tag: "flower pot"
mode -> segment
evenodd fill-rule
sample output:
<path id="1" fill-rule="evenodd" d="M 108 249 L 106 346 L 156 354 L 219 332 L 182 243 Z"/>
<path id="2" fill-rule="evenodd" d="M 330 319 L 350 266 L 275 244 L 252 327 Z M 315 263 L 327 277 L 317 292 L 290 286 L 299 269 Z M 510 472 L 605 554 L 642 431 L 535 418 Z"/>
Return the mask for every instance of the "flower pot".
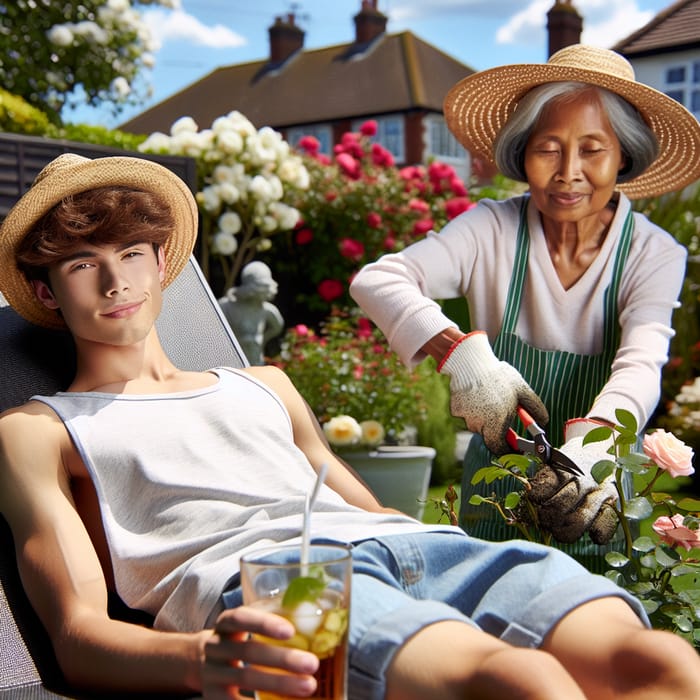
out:
<path id="1" fill-rule="evenodd" d="M 430 446 L 382 446 L 370 451 L 343 451 L 341 457 L 352 466 L 375 494 L 383 505 L 395 508 L 418 519 L 422 519 L 431 474 L 432 464 L 436 451 Z"/>

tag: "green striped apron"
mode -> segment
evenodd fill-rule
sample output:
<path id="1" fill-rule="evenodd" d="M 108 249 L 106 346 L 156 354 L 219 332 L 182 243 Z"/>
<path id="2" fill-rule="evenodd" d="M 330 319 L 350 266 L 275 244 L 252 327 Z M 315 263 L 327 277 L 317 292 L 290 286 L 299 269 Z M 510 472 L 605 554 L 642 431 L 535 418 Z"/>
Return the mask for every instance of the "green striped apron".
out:
<path id="1" fill-rule="evenodd" d="M 596 355 L 581 355 L 569 352 L 543 350 L 527 344 L 515 334 L 528 262 L 530 240 L 527 219 L 529 197 L 525 198 L 521 207 L 514 262 L 501 329 L 493 347 L 496 357 L 516 367 L 548 408 L 550 419 L 546 428 L 549 441 L 556 446 L 562 445 L 564 424 L 569 419 L 586 415 L 595 398 L 607 381 L 620 340 L 617 306 L 619 285 L 632 240 L 633 218 L 631 210 L 627 215 L 617 248 L 612 278 L 604 294 L 603 352 Z M 478 469 L 489 464 L 492 458 L 479 435 L 474 435 L 470 440 L 464 460 L 460 506 L 460 524 L 471 535 L 490 540 L 505 540 L 521 536 L 518 530 L 506 524 L 494 508 L 486 504 L 471 506 L 468 502 L 471 495 L 475 493 L 485 496 L 495 493 L 503 497 L 517 485 L 509 479 L 473 486 L 470 480 Z M 602 547 L 596 546 L 586 537 L 571 545 L 554 544 L 578 559 L 591 570 L 603 570 L 602 554 L 616 547 L 614 541 Z M 522 435 L 522 425 L 515 427 Z"/>

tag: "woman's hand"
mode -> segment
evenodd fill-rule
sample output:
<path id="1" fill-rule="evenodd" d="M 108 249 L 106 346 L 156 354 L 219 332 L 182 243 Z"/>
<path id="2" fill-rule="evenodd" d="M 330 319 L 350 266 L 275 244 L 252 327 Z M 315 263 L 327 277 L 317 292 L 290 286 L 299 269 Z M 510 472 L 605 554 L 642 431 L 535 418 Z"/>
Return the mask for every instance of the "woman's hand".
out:
<path id="1" fill-rule="evenodd" d="M 516 369 L 507 363 L 498 360 L 491 348 L 485 333 L 478 331 L 470 333 L 454 344 L 438 366 L 439 371 L 450 376 L 451 406 L 452 414 L 463 418 L 468 429 L 473 432 L 482 435 L 486 448 L 498 455 L 508 453 L 511 449 L 506 440 L 506 433 L 515 420 L 518 406 L 523 406 L 542 426 L 548 422 L 548 412 L 540 399 Z"/>
<path id="2" fill-rule="evenodd" d="M 294 626 L 283 617 L 247 606 L 242 606 L 222 612 L 210 637 L 205 642 L 203 651 L 202 682 L 203 695 L 207 700 L 243 698 L 239 691 L 269 691 L 291 697 L 308 697 L 316 690 L 316 681 L 313 676 L 318 668 L 318 659 L 314 654 L 297 649 L 281 646 L 259 639 L 257 634 L 277 641 L 291 638 L 294 633 Z"/>

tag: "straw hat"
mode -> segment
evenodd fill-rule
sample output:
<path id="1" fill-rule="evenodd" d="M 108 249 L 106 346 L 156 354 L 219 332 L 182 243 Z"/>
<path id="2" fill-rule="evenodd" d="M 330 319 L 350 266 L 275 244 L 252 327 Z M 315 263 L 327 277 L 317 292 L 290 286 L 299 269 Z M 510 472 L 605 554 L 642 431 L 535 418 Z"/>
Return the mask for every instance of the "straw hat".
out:
<path id="1" fill-rule="evenodd" d="M 62 318 L 54 311 L 46 308 L 36 298 L 32 287 L 16 264 L 15 253 L 19 243 L 34 225 L 57 204 L 66 197 L 105 186 L 123 186 L 156 194 L 168 204 L 175 221 L 175 226 L 164 246 L 167 263 L 164 287 L 170 284 L 185 266 L 192 252 L 198 229 L 197 205 L 192 194 L 184 182 L 164 166 L 142 158 L 117 156 L 90 159 L 71 153 L 65 153 L 53 160 L 40 171 L 31 187 L 12 208 L 0 227 L 0 289 L 11 306 L 22 316 L 33 323 L 50 328 L 65 328 Z"/>
<path id="2" fill-rule="evenodd" d="M 465 148 L 473 154 L 493 164 L 493 144 L 497 135 L 515 109 L 520 98 L 532 88 L 545 83 L 564 81 L 577 81 L 603 87 L 619 95 L 636 107 L 655 134 L 659 143 L 659 156 L 644 172 L 635 178 L 618 186 L 631 198 L 650 197 L 681 188 L 700 178 L 700 126 L 697 119 L 679 103 L 660 92 L 635 80 L 634 70 L 627 60 L 614 51 L 577 44 L 562 49 L 551 56 L 547 64 L 521 64 L 501 66 L 472 74 L 452 87 L 444 100 L 444 112 L 448 127 Z"/>

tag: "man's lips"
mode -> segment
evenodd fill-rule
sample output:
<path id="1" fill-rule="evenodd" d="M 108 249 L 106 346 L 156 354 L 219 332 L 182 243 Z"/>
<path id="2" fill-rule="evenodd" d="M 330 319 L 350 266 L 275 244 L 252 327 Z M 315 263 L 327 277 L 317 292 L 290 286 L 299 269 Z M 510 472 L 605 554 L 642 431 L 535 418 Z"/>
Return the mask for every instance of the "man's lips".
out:
<path id="1" fill-rule="evenodd" d="M 143 301 L 138 301 L 118 305 L 102 313 L 101 315 L 108 318 L 124 318 L 133 315 L 139 310 L 143 303 Z"/>

